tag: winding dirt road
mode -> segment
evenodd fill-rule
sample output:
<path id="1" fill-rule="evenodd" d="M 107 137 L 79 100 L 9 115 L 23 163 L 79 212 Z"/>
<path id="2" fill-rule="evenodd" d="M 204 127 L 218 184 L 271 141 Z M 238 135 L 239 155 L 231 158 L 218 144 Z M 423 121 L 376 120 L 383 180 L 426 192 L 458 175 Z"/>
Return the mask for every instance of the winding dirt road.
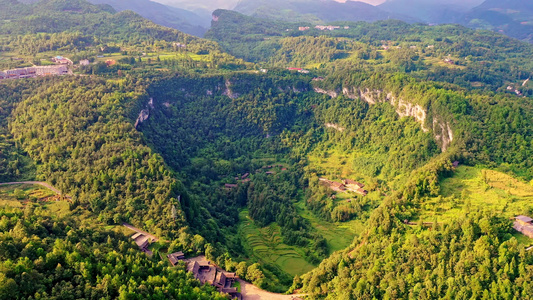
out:
<path id="1" fill-rule="evenodd" d="M 240 284 L 241 288 L 241 293 L 244 300 L 291 300 L 302 299 L 301 297 L 305 296 L 305 294 L 295 294 L 287 295 L 272 293 L 261 289 L 257 287 L 252 284 L 241 279 L 237 279 Z"/>
<path id="2" fill-rule="evenodd" d="M 56 188 L 45 182 L 35 181 L 23 181 L 21 182 L 14 182 L 0 183 L 0 187 L 2 185 L 8 185 L 27 184 L 40 185 L 49 189 L 53 191 L 54 193 L 62 195 L 60 194 L 62 194 L 60 190 L 56 189 Z"/>

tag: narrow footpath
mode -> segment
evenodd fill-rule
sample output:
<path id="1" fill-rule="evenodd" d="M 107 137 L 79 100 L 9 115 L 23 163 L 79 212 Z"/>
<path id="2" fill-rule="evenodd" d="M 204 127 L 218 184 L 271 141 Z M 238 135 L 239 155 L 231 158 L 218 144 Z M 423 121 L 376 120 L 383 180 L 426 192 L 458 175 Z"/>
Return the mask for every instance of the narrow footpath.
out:
<path id="1" fill-rule="evenodd" d="M 40 185 L 49 189 L 53 191 L 54 193 L 62 195 L 60 194 L 62 194 L 60 190 L 56 189 L 56 188 L 45 182 L 35 181 L 23 181 L 21 182 L 14 182 L 0 183 L 0 187 L 2 185 L 8 185 L 27 184 Z"/>

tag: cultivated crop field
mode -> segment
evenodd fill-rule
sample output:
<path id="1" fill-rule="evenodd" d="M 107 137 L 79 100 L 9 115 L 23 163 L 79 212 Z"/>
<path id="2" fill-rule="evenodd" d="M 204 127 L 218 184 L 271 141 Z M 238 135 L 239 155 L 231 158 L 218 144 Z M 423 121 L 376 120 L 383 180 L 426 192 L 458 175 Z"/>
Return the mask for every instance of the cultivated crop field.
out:
<path id="1" fill-rule="evenodd" d="M 432 222 L 435 218 L 440 222 L 445 222 L 452 219 L 462 212 L 466 212 L 476 210 L 487 210 L 496 212 L 510 218 L 520 214 L 530 214 L 533 207 L 533 185 L 522 182 L 502 172 L 474 167 L 460 166 L 456 170 L 454 175 L 441 181 L 441 196 L 432 198 L 422 204 L 422 208 L 421 219 L 425 222 Z"/>
<path id="2" fill-rule="evenodd" d="M 283 271 L 293 276 L 303 274 L 313 269 L 313 265 L 306 261 L 303 252 L 305 250 L 294 246 L 290 246 L 283 243 L 280 232 L 280 227 L 275 223 L 263 228 L 256 226 L 251 219 L 249 219 L 247 210 L 243 210 L 240 214 L 241 223 L 239 227 L 239 233 L 244 241 L 246 250 L 249 254 L 257 259 L 277 266 Z"/>
<path id="3" fill-rule="evenodd" d="M 23 208 L 23 202 L 33 201 L 34 202 L 40 199 L 53 196 L 54 194 L 53 192 L 43 187 L 37 185 L 27 184 L 19 184 L 15 185 L 0 185 L 0 206 L 6 206 Z"/>
<path id="4" fill-rule="evenodd" d="M 354 238 L 364 230 L 364 223 L 360 220 L 353 220 L 348 222 L 336 223 L 327 222 L 318 218 L 310 211 L 305 206 L 304 201 L 299 201 L 296 205 L 299 214 L 306 219 L 310 221 L 311 225 L 327 240 L 328 248 L 330 253 L 344 249 L 352 243 Z"/>

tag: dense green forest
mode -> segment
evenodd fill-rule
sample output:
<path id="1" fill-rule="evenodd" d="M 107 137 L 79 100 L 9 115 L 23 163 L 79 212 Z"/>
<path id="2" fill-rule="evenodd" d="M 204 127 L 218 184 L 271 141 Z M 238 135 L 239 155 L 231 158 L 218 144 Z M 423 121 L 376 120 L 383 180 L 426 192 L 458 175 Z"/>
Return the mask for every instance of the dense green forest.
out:
<path id="1" fill-rule="evenodd" d="M 111 58 L 115 60 L 128 58 L 113 68 L 115 74 L 118 69 L 131 69 L 130 62 L 132 58 L 143 61 L 142 57 L 150 53 L 160 53 L 153 60 L 155 67 L 146 61 L 152 60 L 148 57 L 143 58 L 145 62 L 140 68 L 146 71 L 159 67 L 161 54 L 173 58 L 173 62 L 167 62 L 162 68 L 166 70 L 185 66 L 189 69 L 200 67 L 205 68 L 244 68 L 244 63 L 221 51 L 216 43 L 189 35 L 176 30 L 155 24 L 130 11 L 115 12 L 109 5 L 94 5 L 82 0 L 73 1 L 51 0 L 43 1 L 30 5 L 19 4 L 13 5 L 11 0 L 6 0 L 0 5 L 11 7 L 11 14 L 0 15 L 0 52 L 0 68 L 26 67 L 34 64 L 41 65 L 52 56 L 68 54 L 75 64 L 83 59 L 89 59 L 94 63 L 96 56 L 107 57 L 118 54 Z M 203 57 L 203 64 L 191 63 L 198 54 Z"/>
<path id="2" fill-rule="evenodd" d="M 171 211 L 173 205 L 180 205 L 177 201 L 178 196 L 184 192 L 179 184 L 165 167 L 161 157 L 142 144 L 141 136 L 134 129 L 131 119 L 141 105 L 148 100 L 142 89 L 142 85 L 132 79 L 115 82 L 96 79 L 81 78 L 76 80 L 61 80 L 44 91 L 21 102 L 13 113 L 12 132 L 16 140 L 35 162 L 38 166 L 37 178 L 45 180 L 72 195 L 74 205 L 81 205 L 100 215 L 102 222 L 119 224 L 124 221 L 142 224 L 158 232 L 163 229 L 170 232 L 184 225 L 183 217 L 172 218 Z"/>
<path id="3" fill-rule="evenodd" d="M 8 121 L 13 109 L 22 99 L 31 95 L 39 86 L 41 82 L 35 81 L 33 82 L 12 82 L 0 84 L 0 163 L 0 178 L 1 182 L 15 181 L 31 177 L 34 171 L 32 162 L 15 143 L 12 135 L 8 128 Z"/>
<path id="4" fill-rule="evenodd" d="M 186 272 L 184 265 L 172 269 L 165 263 L 155 259 L 151 259 L 138 250 L 137 246 L 123 234 L 80 223 L 70 216 L 59 219 L 50 216 L 48 212 L 39 207 L 35 208 L 29 205 L 22 211 L 0 209 L 0 299 L 159 299 L 227 299 L 212 287 L 200 284 L 191 274 Z"/>
<path id="5" fill-rule="evenodd" d="M 301 24 L 254 19 L 229 11 L 218 11 L 206 41 L 152 23 L 129 11 L 117 13 L 110 8 L 81 1 L 46 0 L 32 4 L 0 0 L 0 5 L 9 4 L 9 11 L 0 13 L 0 67 L 9 68 L 55 64 L 50 58 L 60 54 L 73 60 L 68 76 L 0 80 L 0 182 L 31 180 L 46 181 L 63 192 L 66 209 L 61 214 L 34 198 L 17 197 L 6 199 L 0 190 L 0 298 L 48 298 L 193 299 L 224 298 L 211 287 L 203 286 L 180 266 L 171 269 L 161 253 L 181 250 L 189 257 L 203 254 L 214 263 L 261 288 L 280 293 L 299 290 L 312 298 L 345 299 L 530 298 L 533 292 L 529 283 L 533 269 L 532 240 L 513 231 L 511 218 L 519 214 L 532 216 L 533 126 L 531 46 L 491 32 L 470 30 L 456 25 L 428 26 L 391 20 L 372 23 L 337 22 L 338 30 L 300 29 Z M 151 258 L 142 253 L 119 228 L 125 221 L 161 237 Z M 338 188 L 342 180 L 358 181 L 365 193 Z M 81 59 L 88 59 L 89 65 L 79 66 Z M 304 68 L 300 73 L 287 67 Z"/>
<path id="6" fill-rule="evenodd" d="M 319 75 L 336 73 L 337 69 L 349 65 L 350 70 L 361 70 L 373 72 L 407 72 L 418 79 L 453 83 L 469 89 L 476 89 L 505 91 L 507 86 L 511 85 L 525 95 L 533 95 L 530 87 L 522 87 L 522 82 L 531 77 L 532 66 L 529 58 L 532 53 L 531 45 L 492 32 L 468 29 L 459 25 L 449 25 L 431 26 L 420 24 L 408 24 L 397 20 L 380 21 L 369 24 L 364 22 L 333 22 L 340 28 L 333 30 L 321 30 L 313 28 L 301 31 L 300 27 L 311 26 L 304 23 L 283 23 L 249 17 L 231 11 L 219 10 L 213 13 L 219 17 L 206 36 L 218 42 L 227 51 L 235 56 L 259 63 L 264 66 L 316 68 Z"/>

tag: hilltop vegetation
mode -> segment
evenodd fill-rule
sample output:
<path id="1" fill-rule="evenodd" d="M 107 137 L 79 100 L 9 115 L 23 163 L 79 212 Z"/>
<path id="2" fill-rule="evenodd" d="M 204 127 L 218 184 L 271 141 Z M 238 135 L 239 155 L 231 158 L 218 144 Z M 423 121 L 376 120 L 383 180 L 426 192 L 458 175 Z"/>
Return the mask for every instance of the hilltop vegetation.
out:
<path id="1" fill-rule="evenodd" d="M 118 298 L 212 298 L 222 297 L 185 274 L 183 267 L 169 268 L 156 255 L 151 259 L 141 254 L 120 234 L 109 229 L 126 221 L 169 241 L 156 245 L 191 255 L 204 253 L 210 261 L 266 290 L 281 292 L 300 288 L 312 298 L 462 298 L 528 298 L 533 292 L 529 283 L 533 269 L 533 254 L 524 250 L 531 242 L 512 233 L 510 217 L 518 213 L 532 215 L 531 201 L 533 116 L 531 46 L 490 32 L 470 30 L 457 25 L 431 26 L 387 20 L 370 24 L 339 22 L 331 32 L 316 28 L 298 29 L 311 23 L 283 23 L 249 18 L 234 12 L 219 11 L 208 41 L 154 24 L 131 12 L 119 12 L 82 1 L 47 0 L 34 5 L 13 4 L 0 25 L 0 65 L 9 68 L 52 63 L 49 58 L 61 54 L 74 60 L 89 59 L 88 66 L 71 66 L 72 76 L 16 79 L 0 81 L 0 180 L 36 179 L 49 182 L 73 199 L 39 207 L 24 190 L 10 191 L 0 213 L 1 294 L 8 299 L 14 291 L 27 297 Z M 347 179 L 359 181 L 369 194 L 352 192 L 325 183 Z M 297 72 L 286 67 L 306 68 Z"/>
<path id="2" fill-rule="evenodd" d="M 530 45 L 487 31 L 476 31 L 457 25 L 428 26 L 419 24 L 409 24 L 393 20 L 376 22 L 371 24 L 345 22 L 333 23 L 340 27 L 332 31 L 311 28 L 300 32 L 299 27 L 310 25 L 305 23 L 281 23 L 260 19 L 252 18 L 229 11 L 219 10 L 214 12 L 219 19 L 205 36 L 217 41 L 228 52 L 238 57 L 257 62 L 266 67 L 275 67 L 287 66 L 316 69 L 319 75 L 336 74 L 338 69 L 347 66 L 351 70 L 355 69 L 367 72 L 406 72 L 419 79 L 452 83 L 468 89 L 480 89 L 504 92 L 509 85 L 524 95 L 532 95 L 531 87 L 521 85 L 526 79 L 530 78 L 533 67 L 529 59 L 533 50 Z"/>
<path id="3" fill-rule="evenodd" d="M 118 11 L 130 10 L 135 12 L 147 19 L 152 21 L 155 23 L 160 25 L 177 29 L 185 33 L 197 36 L 202 36 L 206 31 L 209 24 L 208 20 L 196 15 L 194 12 L 178 8 L 165 5 L 155 2 L 147 0 L 138 0 L 134 1 L 128 0 L 90 0 L 91 3 L 98 4 L 108 4 Z"/>
<path id="4" fill-rule="evenodd" d="M 102 298 L 125 299 L 159 299 L 164 298 L 187 299 L 228 299 L 215 291 L 214 287 L 200 285 L 182 265 L 177 268 L 171 268 L 165 263 L 153 258 L 148 258 L 144 253 L 140 252 L 132 241 L 121 233 L 95 226 L 94 220 L 90 220 L 85 224 L 81 224 L 68 215 L 60 218 L 51 216 L 46 208 L 29 203 L 23 211 L 0 207 L 0 299 L 28 298 L 41 299 L 57 298 L 66 299 L 87 299 Z"/>

